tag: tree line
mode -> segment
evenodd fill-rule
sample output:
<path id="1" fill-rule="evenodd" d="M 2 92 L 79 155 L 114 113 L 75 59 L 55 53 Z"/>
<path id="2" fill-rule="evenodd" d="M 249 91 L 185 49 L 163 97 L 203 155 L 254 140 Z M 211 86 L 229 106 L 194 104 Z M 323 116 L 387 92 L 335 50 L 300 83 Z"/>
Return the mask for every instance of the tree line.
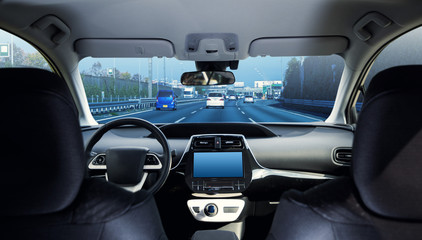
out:
<path id="1" fill-rule="evenodd" d="M 13 53 L 11 52 L 9 57 L 4 57 L 1 63 L 4 67 L 33 67 L 50 70 L 50 69 L 49 65 L 45 59 L 38 51 L 31 53 L 26 53 L 23 49 L 19 47 L 15 44 L 14 43 L 12 47 L 13 49 Z M 13 55 L 13 60 L 12 57 L 12 53 Z"/>
<path id="2" fill-rule="evenodd" d="M 87 70 L 82 71 L 82 74 L 85 75 L 95 76 L 102 77 L 109 77 L 109 75 L 107 71 L 107 69 L 103 69 L 101 64 L 98 60 L 98 62 L 93 63 L 93 65 Z M 141 80 L 138 78 L 140 77 L 139 74 L 134 74 L 133 76 L 128 72 L 121 72 L 120 70 L 116 69 L 113 70 L 115 71 L 114 74 L 115 78 L 127 80 L 137 81 Z M 144 81 L 146 80 L 144 79 L 140 79 Z"/>
<path id="3" fill-rule="evenodd" d="M 342 58 L 335 55 L 323 56 L 301 57 L 300 58 L 294 57 L 288 62 L 288 66 L 286 70 L 285 79 L 283 83 L 284 88 L 283 93 L 284 98 L 318 100 L 335 100 L 335 98 L 344 67 L 344 62 Z"/>

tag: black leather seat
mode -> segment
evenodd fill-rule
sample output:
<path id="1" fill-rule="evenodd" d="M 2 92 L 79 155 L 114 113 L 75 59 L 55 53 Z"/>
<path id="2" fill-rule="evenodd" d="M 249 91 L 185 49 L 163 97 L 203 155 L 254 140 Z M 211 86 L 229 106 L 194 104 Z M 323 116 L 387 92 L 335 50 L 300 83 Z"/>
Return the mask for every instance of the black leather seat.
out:
<path id="1" fill-rule="evenodd" d="M 3 97 L 2 132 L 3 142 L 1 146 L 2 157 L 0 178 L 1 190 L 1 222 L 0 239 L 167 239 L 162 226 L 158 210 L 153 197 L 142 191 L 133 194 L 101 179 L 86 178 L 86 162 L 80 126 L 79 127 L 78 112 L 64 80 L 56 75 L 47 71 L 35 69 L 0 69 L 3 88 L 2 99 Z"/>
<path id="2" fill-rule="evenodd" d="M 352 178 L 345 177 L 333 180 L 316 187 L 305 192 L 289 191 L 283 194 L 275 216 L 268 240 L 283 239 L 422 239 L 422 120 L 421 116 L 422 102 L 422 66 L 403 66 L 385 70 L 376 75 L 370 83 L 359 118 L 354 139 L 352 169 Z"/>

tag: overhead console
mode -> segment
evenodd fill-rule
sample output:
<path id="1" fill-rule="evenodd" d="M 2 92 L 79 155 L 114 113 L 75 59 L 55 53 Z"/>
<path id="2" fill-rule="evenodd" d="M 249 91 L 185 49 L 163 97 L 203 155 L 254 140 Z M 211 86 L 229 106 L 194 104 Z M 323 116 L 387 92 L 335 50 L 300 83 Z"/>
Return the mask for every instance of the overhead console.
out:
<path id="1" fill-rule="evenodd" d="M 186 163 L 185 172 L 185 179 L 187 184 L 192 191 L 196 193 L 207 193 L 211 194 L 220 193 L 242 193 L 249 185 L 252 178 L 252 169 L 256 164 L 255 160 L 247 145 L 243 135 L 198 135 L 192 136 L 188 147 L 183 157 L 182 162 Z"/>

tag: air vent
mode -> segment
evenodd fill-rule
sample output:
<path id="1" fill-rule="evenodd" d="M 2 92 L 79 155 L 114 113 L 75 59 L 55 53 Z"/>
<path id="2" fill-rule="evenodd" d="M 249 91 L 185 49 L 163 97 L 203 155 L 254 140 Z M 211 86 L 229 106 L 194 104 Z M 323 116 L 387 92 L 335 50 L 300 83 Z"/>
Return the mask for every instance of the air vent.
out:
<path id="1" fill-rule="evenodd" d="M 199 149 L 197 148 L 205 149 L 209 149 L 214 148 L 214 142 L 215 142 L 214 138 L 195 138 L 193 142 L 193 147 Z"/>
<path id="2" fill-rule="evenodd" d="M 339 148 L 334 151 L 334 161 L 339 164 L 345 165 L 349 165 L 351 164 L 352 156 L 352 149 L 350 148 Z"/>
<path id="3" fill-rule="evenodd" d="M 228 149 L 242 149 L 243 147 L 242 141 L 240 137 L 223 136 L 222 138 L 221 136 L 221 148 Z"/>

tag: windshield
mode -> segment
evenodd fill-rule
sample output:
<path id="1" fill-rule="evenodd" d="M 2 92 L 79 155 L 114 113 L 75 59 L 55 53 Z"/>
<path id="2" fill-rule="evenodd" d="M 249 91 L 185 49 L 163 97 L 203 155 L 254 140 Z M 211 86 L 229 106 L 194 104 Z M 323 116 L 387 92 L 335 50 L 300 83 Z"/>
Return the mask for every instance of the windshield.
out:
<path id="1" fill-rule="evenodd" d="M 307 122 L 324 121 L 331 112 L 344 66 L 343 59 L 335 54 L 331 56 L 296 57 L 257 57 L 240 60 L 238 70 L 232 70 L 237 80 L 233 85 L 205 86 L 183 86 L 180 82 L 180 77 L 184 72 L 195 71 L 195 63 L 191 61 L 182 61 L 172 58 L 153 58 L 149 59 L 121 58 L 85 58 L 79 63 L 79 68 L 92 114 L 99 123 L 104 123 L 122 117 L 128 116 L 142 118 L 154 123 L 193 122 Z M 170 102 L 160 102 L 158 98 L 162 94 L 171 96 L 168 91 L 173 91 L 175 98 Z M 219 102 L 211 102 L 206 100 L 210 97 L 220 97 Z M 245 96 L 251 96 L 254 100 L 245 102 Z"/>
<path id="2" fill-rule="evenodd" d="M 157 95 L 157 97 L 172 97 L 172 92 L 170 91 L 159 91 Z"/>

